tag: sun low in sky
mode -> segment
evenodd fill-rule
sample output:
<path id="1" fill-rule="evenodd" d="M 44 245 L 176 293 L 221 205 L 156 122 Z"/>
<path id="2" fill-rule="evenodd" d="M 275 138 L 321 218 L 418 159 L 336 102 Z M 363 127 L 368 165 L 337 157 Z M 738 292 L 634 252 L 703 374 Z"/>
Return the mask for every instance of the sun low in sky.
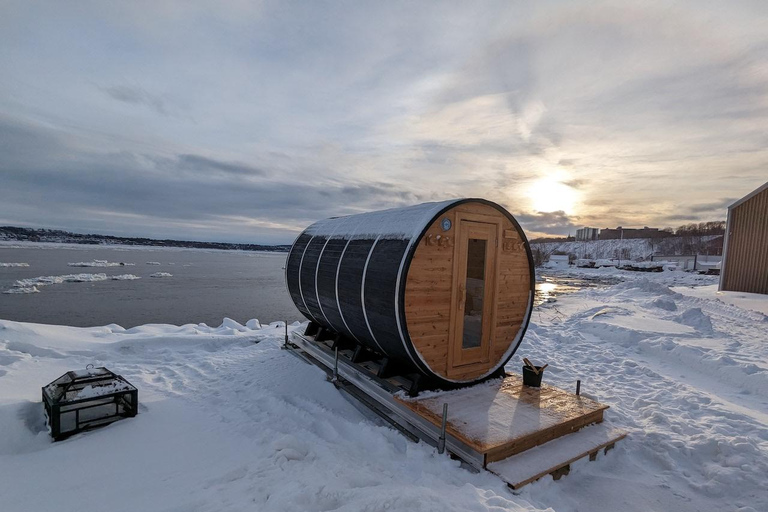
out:
<path id="1" fill-rule="evenodd" d="M 577 190 L 563 182 L 563 176 L 559 173 L 551 173 L 538 179 L 531 184 L 528 193 L 531 203 L 531 210 L 537 212 L 550 212 L 561 211 L 566 214 L 571 215 L 577 212 L 576 206 L 579 194 Z"/>
<path id="2" fill-rule="evenodd" d="M 768 175 L 768 29 L 768 2 L 651 1 L 633 4 L 595 1 L 384 2 L 366 0 L 348 3 L 324 1 L 206 2 L 3 2 L 0 14 L 0 224 L 133 236 L 286 244 L 305 226 L 320 218 L 457 197 L 482 197 L 501 203 L 516 215 L 530 236 L 567 234 L 582 226 L 676 226 L 690 222 L 725 219 L 725 205 L 765 182 Z"/>

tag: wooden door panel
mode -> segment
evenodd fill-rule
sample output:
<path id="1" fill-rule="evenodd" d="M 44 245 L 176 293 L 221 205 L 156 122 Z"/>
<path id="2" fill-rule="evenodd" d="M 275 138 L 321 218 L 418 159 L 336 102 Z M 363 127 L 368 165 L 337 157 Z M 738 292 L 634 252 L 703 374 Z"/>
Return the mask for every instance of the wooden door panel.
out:
<path id="1" fill-rule="evenodd" d="M 451 334 L 449 338 L 450 354 L 449 370 L 465 372 L 468 365 L 488 364 L 494 332 L 495 298 L 498 244 L 500 225 L 498 221 L 487 222 L 494 219 L 467 215 L 469 219 L 459 215 L 458 221 L 454 286 L 457 291 L 452 317 Z"/>

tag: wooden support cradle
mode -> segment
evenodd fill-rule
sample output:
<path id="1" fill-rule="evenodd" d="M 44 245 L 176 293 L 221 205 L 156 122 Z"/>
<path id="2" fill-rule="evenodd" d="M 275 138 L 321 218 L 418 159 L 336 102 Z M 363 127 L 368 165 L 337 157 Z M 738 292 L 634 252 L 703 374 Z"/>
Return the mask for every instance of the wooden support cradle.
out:
<path id="1" fill-rule="evenodd" d="M 427 392 L 413 398 L 408 397 L 409 381 L 398 376 L 383 379 L 376 376 L 381 367 L 374 360 L 358 364 L 353 361 L 353 350 L 339 351 L 339 388 L 362 402 L 408 436 L 436 445 L 441 431 L 443 405 L 448 403 L 447 450 L 479 470 L 485 469 L 497 475 L 515 490 L 548 474 L 557 479 L 569 472 L 571 462 L 586 457 L 593 461 L 600 450 L 606 451 L 626 436 L 626 432 L 603 423 L 604 412 L 609 407 L 589 398 L 545 384 L 540 388 L 524 386 L 520 375 L 509 375 L 466 387 L 447 391 Z M 314 338 L 294 332 L 292 347 L 296 355 L 328 371 L 332 368 L 333 358 L 329 342 L 315 342 Z"/>

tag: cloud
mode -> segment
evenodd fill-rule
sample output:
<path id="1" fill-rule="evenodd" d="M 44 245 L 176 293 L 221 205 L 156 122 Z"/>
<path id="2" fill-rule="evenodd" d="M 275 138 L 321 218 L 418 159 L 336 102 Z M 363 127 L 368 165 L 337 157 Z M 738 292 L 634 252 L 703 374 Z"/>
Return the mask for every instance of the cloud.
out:
<path id="1" fill-rule="evenodd" d="M 406 205 L 433 199 L 428 195 L 421 195 L 397 184 L 381 180 L 371 182 L 352 178 L 342 180 L 324 178 L 321 172 L 314 179 L 298 183 L 289 176 L 274 176 L 258 167 L 188 154 L 166 157 L 128 152 L 110 153 L 73 153 L 66 159 L 43 159 L 34 165 L 24 165 L 27 159 L 16 157 L 12 147 L 6 147 L 7 151 L 0 152 L 0 170 L 3 176 L 3 188 L 0 192 L 0 218 L 6 224 L 65 227 L 103 233 L 204 239 L 288 243 L 302 229 L 319 218 L 356 213 L 372 209 Z M 42 155 L 66 153 L 67 143 L 40 126 L 18 124 L 0 117 L 0 134 L 18 132 L 23 139 L 35 141 L 34 149 Z"/>
<path id="2" fill-rule="evenodd" d="M 105 94 L 116 101 L 128 104 L 145 106 L 164 116 L 169 115 L 168 100 L 158 95 L 152 94 L 141 87 L 122 85 L 106 87 L 101 89 Z"/>
<path id="3" fill-rule="evenodd" d="M 588 184 L 590 180 L 580 179 L 570 179 L 572 180 L 568 180 L 561 182 L 565 185 L 574 189 L 579 189 L 584 187 L 584 185 Z"/>
<path id="4" fill-rule="evenodd" d="M 547 233 L 545 234 L 561 235 L 574 234 L 576 229 L 583 227 L 574 223 L 580 218 L 567 215 L 564 211 L 555 211 L 553 212 L 546 212 L 524 213 L 515 215 L 515 217 L 526 231 L 536 234 Z"/>
<path id="5" fill-rule="evenodd" d="M 197 155 L 186 154 L 178 155 L 176 164 L 180 169 L 189 170 L 196 172 L 208 172 L 228 174 L 239 176 L 263 176 L 268 173 L 264 170 L 246 164 L 226 162 Z"/>
<path id="6" fill-rule="evenodd" d="M 511 4 L 501 1 L 481 5 L 412 3 L 405 12 L 389 3 L 359 2 L 353 5 L 273 3 L 193 4 L 184 9 L 133 2 L 75 11 L 62 4 L 9 3 L 0 24 L 0 69 L 6 71 L 0 90 L 0 216 L 5 222 L 189 238 L 290 240 L 294 231 L 321 217 L 454 197 L 487 197 L 522 215 L 528 229 L 557 234 L 586 226 L 639 226 L 718 217 L 723 198 L 740 197 L 764 182 L 768 159 L 768 36 L 763 27 L 768 7 L 762 2 L 727 5 L 675 2 L 622 6 L 601 2 Z M 571 216 L 535 213 L 530 184 L 555 174 L 578 196 Z"/>
<path id="7" fill-rule="evenodd" d="M 686 208 L 693 213 L 716 213 L 720 216 L 724 216 L 728 206 L 737 200 L 739 198 L 726 198 L 715 202 L 696 204 Z"/>

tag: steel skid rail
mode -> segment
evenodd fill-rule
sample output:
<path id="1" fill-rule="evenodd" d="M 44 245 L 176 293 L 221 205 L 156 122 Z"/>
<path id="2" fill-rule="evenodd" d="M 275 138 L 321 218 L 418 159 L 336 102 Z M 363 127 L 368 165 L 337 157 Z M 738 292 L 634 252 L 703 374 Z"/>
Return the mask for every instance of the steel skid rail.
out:
<path id="1" fill-rule="evenodd" d="M 395 399 L 395 393 L 402 392 L 388 382 L 373 375 L 357 365 L 336 355 L 325 345 L 314 341 L 313 337 L 294 331 L 285 347 L 298 357 L 325 370 L 329 377 L 334 377 L 336 387 L 354 397 L 414 441 L 421 440 L 433 446 L 443 445 L 440 428 L 416 413 Z M 476 471 L 484 470 L 484 456 L 447 432 L 444 441 L 445 448 L 450 454 L 463 461 Z"/>

